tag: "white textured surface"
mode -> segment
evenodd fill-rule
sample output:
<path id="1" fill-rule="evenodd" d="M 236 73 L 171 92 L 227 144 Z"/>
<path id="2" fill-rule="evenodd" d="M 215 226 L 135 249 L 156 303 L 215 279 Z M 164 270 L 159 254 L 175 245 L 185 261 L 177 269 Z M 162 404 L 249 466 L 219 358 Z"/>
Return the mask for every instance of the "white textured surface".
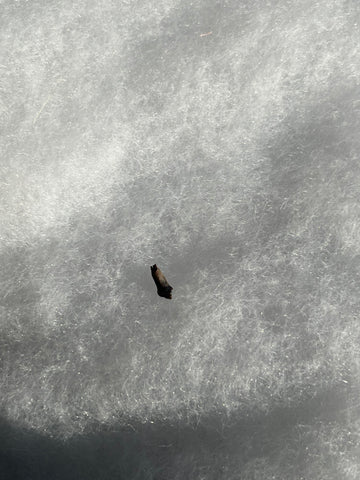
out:
<path id="1" fill-rule="evenodd" d="M 163 456 L 164 473 L 152 476 L 156 461 L 142 478 L 255 479 L 358 479 L 360 472 L 358 406 L 360 362 L 360 205 L 359 129 L 360 125 L 360 7 L 356 1 L 201 1 L 195 2 L 155 1 L 14 1 L 0 1 L 0 149 L 0 239 L 1 273 L 0 285 L 1 399 L 3 419 L 14 427 L 67 438 L 93 430 L 94 423 L 106 424 L 115 430 L 136 422 L 166 425 L 214 422 L 224 425 L 223 443 L 215 453 L 195 453 L 203 444 L 194 440 L 194 453 Z M 235 453 L 226 436 L 226 418 L 268 418 L 283 409 L 293 421 L 287 431 L 268 439 L 259 435 L 255 422 L 241 442 L 253 451 L 247 458 Z M 148 266 L 157 262 L 174 288 L 172 302 L 157 297 Z"/>

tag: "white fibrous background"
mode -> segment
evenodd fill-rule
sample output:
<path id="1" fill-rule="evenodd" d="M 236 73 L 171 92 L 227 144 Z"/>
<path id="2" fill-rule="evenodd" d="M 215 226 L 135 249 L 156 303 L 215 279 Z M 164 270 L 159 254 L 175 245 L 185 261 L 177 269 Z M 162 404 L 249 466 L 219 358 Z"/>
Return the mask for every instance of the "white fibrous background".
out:
<path id="1" fill-rule="evenodd" d="M 227 0 L 223 1 L 127 0 L 50 1 L 0 0 L 0 410 L 5 442 L 0 451 L 5 478 L 105 478 L 230 480 L 281 479 L 357 480 L 360 476 L 360 6 L 356 0 Z M 149 270 L 156 262 L 174 288 L 172 301 L 159 297 Z M 100 443 L 104 453 L 94 455 Z"/>

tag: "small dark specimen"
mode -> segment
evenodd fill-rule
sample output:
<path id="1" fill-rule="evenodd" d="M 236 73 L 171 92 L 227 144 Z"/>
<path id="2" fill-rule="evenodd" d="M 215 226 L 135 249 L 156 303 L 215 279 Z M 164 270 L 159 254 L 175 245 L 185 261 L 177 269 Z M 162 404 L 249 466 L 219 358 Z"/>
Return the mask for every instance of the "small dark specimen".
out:
<path id="1" fill-rule="evenodd" d="M 164 297 L 168 299 L 172 299 L 172 295 L 171 292 L 173 289 L 169 284 L 161 271 L 157 266 L 155 263 L 154 265 L 150 267 L 151 269 L 152 276 L 154 280 L 157 287 L 157 292 L 159 296 Z"/>

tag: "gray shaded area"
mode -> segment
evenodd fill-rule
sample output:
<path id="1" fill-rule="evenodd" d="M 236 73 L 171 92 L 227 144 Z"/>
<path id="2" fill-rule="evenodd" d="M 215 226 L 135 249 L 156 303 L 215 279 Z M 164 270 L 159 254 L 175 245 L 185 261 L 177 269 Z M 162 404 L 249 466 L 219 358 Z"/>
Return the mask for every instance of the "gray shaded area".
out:
<path id="1" fill-rule="evenodd" d="M 260 479 L 359 479 L 360 254 L 359 79 L 359 4 L 354 1 L 244 1 L 154 2 L 68 1 L 0 1 L 0 147 L 2 152 L 0 166 L 0 317 L 1 397 L 0 466 L 4 478 Z M 172 301 L 158 298 L 148 266 L 157 262 L 174 288 Z"/>
<path id="2" fill-rule="evenodd" d="M 47 438 L 33 432 L 18 432 L 6 425 L 2 424 L 4 463 L 10 478 L 67 478 L 135 478 L 160 479 L 189 477 L 194 478 L 238 478 L 239 473 L 244 478 L 307 478 L 311 477 L 330 478 L 341 475 L 343 471 L 333 460 L 333 456 L 352 456 L 356 462 L 356 436 L 348 432 L 336 431 L 336 439 L 329 436 L 329 429 L 322 431 L 325 424 L 334 425 L 345 420 L 344 412 L 339 412 L 338 405 L 351 392 L 333 389 L 316 398 L 304 401 L 299 405 L 273 410 L 266 415 L 234 416 L 226 420 L 218 413 L 204 417 L 201 422 L 155 422 L 143 424 L 112 425 L 95 434 L 75 436 L 66 442 Z M 327 437 L 327 447 L 320 453 L 317 447 L 310 449 L 309 445 L 315 445 L 319 434 Z"/>

